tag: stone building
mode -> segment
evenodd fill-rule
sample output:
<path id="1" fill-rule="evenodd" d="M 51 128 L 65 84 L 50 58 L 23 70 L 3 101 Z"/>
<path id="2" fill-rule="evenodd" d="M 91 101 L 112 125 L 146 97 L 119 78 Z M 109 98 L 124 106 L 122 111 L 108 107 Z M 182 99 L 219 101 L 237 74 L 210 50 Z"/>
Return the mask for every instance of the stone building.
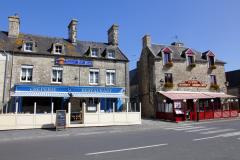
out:
<path id="1" fill-rule="evenodd" d="M 230 71 L 226 72 L 226 79 L 228 83 L 227 91 L 228 93 L 238 97 L 239 99 L 240 97 L 240 70 L 233 70 L 235 71 Z"/>
<path id="2" fill-rule="evenodd" d="M 81 41 L 77 39 L 78 20 L 74 19 L 68 24 L 68 38 L 61 38 L 33 35 L 20 32 L 20 19 L 18 15 L 9 17 L 9 28 L 8 32 L 4 31 L 0 31 L 0 49 L 1 53 L 6 53 L 9 61 L 5 64 L 6 55 L 0 54 L 0 81 L 1 101 L 3 98 L 4 111 L 10 112 L 27 113 L 33 113 L 35 105 L 38 105 L 36 113 L 50 113 L 52 108 L 55 111 L 59 109 L 67 109 L 68 102 L 71 102 L 72 113 L 78 114 L 82 111 L 83 103 L 86 103 L 86 110 L 90 112 L 96 112 L 98 104 L 102 104 L 100 108 L 101 112 L 121 111 L 126 110 L 126 102 L 129 96 L 129 82 L 128 59 L 118 46 L 118 25 L 112 25 L 108 32 L 108 42 Z M 3 85 L 3 77 L 5 77 L 6 86 Z M 6 73 L 3 66 L 7 66 Z M 2 96 L 4 90 L 7 92 Z M 75 119 L 79 119 L 78 115 Z"/>
<path id="3" fill-rule="evenodd" d="M 225 62 L 217 59 L 215 53 L 209 50 L 202 53 L 194 49 L 190 48 L 179 42 L 175 42 L 170 45 L 154 44 L 151 43 L 151 38 L 148 34 L 142 38 L 143 47 L 140 58 L 137 63 L 138 83 L 138 95 L 142 105 L 142 117 L 152 117 L 169 120 L 178 121 L 189 119 L 193 120 L 202 119 L 207 119 L 222 116 L 221 112 L 219 116 L 216 111 L 229 110 L 229 106 L 223 105 L 227 99 L 235 97 L 226 94 L 226 83 L 224 67 Z"/>

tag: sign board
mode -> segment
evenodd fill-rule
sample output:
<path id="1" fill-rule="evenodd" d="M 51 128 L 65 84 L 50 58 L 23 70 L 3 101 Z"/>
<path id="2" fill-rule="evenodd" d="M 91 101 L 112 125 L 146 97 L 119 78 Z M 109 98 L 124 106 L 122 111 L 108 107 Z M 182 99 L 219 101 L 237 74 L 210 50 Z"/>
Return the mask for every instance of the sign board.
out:
<path id="1" fill-rule="evenodd" d="M 88 60 L 81 60 L 71 59 L 60 58 L 56 59 L 56 64 L 59 64 L 64 65 L 62 64 L 69 65 L 73 65 L 88 66 L 93 66 L 93 62 Z"/>
<path id="2" fill-rule="evenodd" d="M 63 129 L 67 128 L 66 127 L 66 110 L 56 110 L 56 130 Z"/>
<path id="3" fill-rule="evenodd" d="M 197 80 L 189 80 L 178 84 L 178 87 L 207 87 L 207 84 L 204 83 Z"/>

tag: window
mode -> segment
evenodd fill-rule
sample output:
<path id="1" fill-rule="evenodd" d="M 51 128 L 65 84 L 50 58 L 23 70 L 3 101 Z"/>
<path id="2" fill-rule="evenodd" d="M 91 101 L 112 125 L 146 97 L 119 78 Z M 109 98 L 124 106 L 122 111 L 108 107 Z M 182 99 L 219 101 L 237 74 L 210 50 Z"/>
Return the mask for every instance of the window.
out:
<path id="1" fill-rule="evenodd" d="M 24 45 L 24 51 L 31 52 L 33 51 L 33 42 L 26 42 Z"/>
<path id="2" fill-rule="evenodd" d="M 99 69 L 90 69 L 89 78 L 89 84 L 93 85 L 97 85 L 99 82 Z"/>
<path id="3" fill-rule="evenodd" d="M 52 83 L 61 83 L 62 81 L 63 72 L 63 68 L 59 67 L 53 67 L 52 70 Z"/>
<path id="4" fill-rule="evenodd" d="M 214 75 L 210 75 L 210 81 L 211 85 L 216 85 L 217 83 L 216 76 Z"/>
<path id="5" fill-rule="evenodd" d="M 190 55 L 188 55 L 187 58 L 188 65 L 190 65 L 194 63 L 194 57 Z"/>
<path id="6" fill-rule="evenodd" d="M 163 63 L 164 65 L 169 63 L 170 61 L 171 63 L 171 54 L 169 53 L 164 52 L 163 55 Z"/>
<path id="7" fill-rule="evenodd" d="M 96 48 L 92 48 L 91 51 L 91 57 L 98 57 L 98 49 Z"/>
<path id="8" fill-rule="evenodd" d="M 208 57 L 209 59 L 209 66 L 214 66 L 215 65 L 214 56 L 210 56 Z"/>
<path id="9" fill-rule="evenodd" d="M 108 58 L 115 59 L 115 51 L 111 50 L 109 51 L 108 52 Z"/>
<path id="10" fill-rule="evenodd" d="M 173 83 L 172 73 L 165 73 L 165 83 Z"/>
<path id="11" fill-rule="evenodd" d="M 21 77 L 20 81 L 23 82 L 31 82 L 32 80 L 32 78 L 33 66 L 29 65 L 23 65 L 21 68 Z"/>
<path id="12" fill-rule="evenodd" d="M 57 54 L 61 54 L 62 52 L 63 46 L 61 45 L 55 45 L 55 52 L 53 53 Z"/>
<path id="13" fill-rule="evenodd" d="M 109 85 L 114 85 L 116 81 L 116 77 L 115 70 L 107 70 L 106 73 L 106 84 Z"/>

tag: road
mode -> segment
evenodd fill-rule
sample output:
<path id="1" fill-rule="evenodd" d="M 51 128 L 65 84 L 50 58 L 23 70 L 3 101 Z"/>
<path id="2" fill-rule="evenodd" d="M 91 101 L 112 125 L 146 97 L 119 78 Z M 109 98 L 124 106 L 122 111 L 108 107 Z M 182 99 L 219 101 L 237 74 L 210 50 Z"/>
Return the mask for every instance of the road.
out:
<path id="1" fill-rule="evenodd" d="M 116 127 L 111 131 L 111 127 L 101 128 L 101 131 L 97 131 L 93 128 L 82 134 L 84 130 L 84 128 L 74 130 L 74 134 L 63 134 L 60 136 L 46 136 L 39 138 L 30 138 L 16 139 L 4 141 L 0 141 L 0 160 L 13 160 L 15 159 L 22 160 L 101 160 L 155 160 L 163 159 L 164 160 L 203 160 L 240 160 L 240 120 L 239 120 L 218 121 L 193 123 L 175 124 L 170 123 L 161 128 L 156 124 L 159 122 L 154 122 L 156 127 L 151 127 L 136 129 L 136 127 L 125 127 L 123 129 Z"/>

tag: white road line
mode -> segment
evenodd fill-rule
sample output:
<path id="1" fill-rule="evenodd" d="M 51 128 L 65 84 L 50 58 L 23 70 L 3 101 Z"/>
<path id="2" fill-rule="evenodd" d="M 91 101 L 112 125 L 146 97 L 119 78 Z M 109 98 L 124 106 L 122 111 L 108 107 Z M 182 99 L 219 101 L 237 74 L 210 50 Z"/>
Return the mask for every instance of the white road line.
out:
<path id="1" fill-rule="evenodd" d="M 201 138 L 193 139 L 193 141 L 197 141 L 211 139 L 221 137 L 220 135 L 216 135 L 218 136 L 207 137 Z"/>
<path id="2" fill-rule="evenodd" d="M 87 156 L 94 155 L 104 154 L 109 153 L 120 152 L 134 150 L 143 149 L 148 148 L 152 148 L 156 147 L 165 146 L 169 144 L 157 144 L 155 145 L 143 146 L 139 147 L 129 148 L 114 150 L 111 150 L 98 152 L 88 153 L 84 154 Z"/>
<path id="3" fill-rule="evenodd" d="M 199 128 L 201 129 L 188 130 L 185 132 L 196 132 L 209 130 L 218 129 L 216 128 Z"/>
<path id="4" fill-rule="evenodd" d="M 176 129 L 187 128 L 191 128 L 195 126 L 179 126 L 177 127 L 173 127 L 165 128 L 163 129 L 170 130 Z"/>
<path id="5" fill-rule="evenodd" d="M 233 132 L 221 134 L 214 136 L 209 137 L 205 137 L 201 138 L 193 139 L 193 141 L 197 141 L 210 139 L 222 137 L 223 138 L 229 137 L 238 136 L 240 135 L 240 131 L 236 132 Z M 238 138 L 239 139 L 240 141 L 240 138 Z"/>
<path id="6" fill-rule="evenodd" d="M 218 130 L 211 131 L 203 132 L 199 133 L 202 134 L 209 134 L 220 133 L 224 132 L 233 131 L 237 129 L 220 129 Z"/>
<path id="7" fill-rule="evenodd" d="M 174 129 L 175 130 L 179 131 L 188 130 L 192 130 L 197 129 L 204 128 L 206 127 L 200 126 L 198 127 L 190 127 L 186 128 Z"/>

